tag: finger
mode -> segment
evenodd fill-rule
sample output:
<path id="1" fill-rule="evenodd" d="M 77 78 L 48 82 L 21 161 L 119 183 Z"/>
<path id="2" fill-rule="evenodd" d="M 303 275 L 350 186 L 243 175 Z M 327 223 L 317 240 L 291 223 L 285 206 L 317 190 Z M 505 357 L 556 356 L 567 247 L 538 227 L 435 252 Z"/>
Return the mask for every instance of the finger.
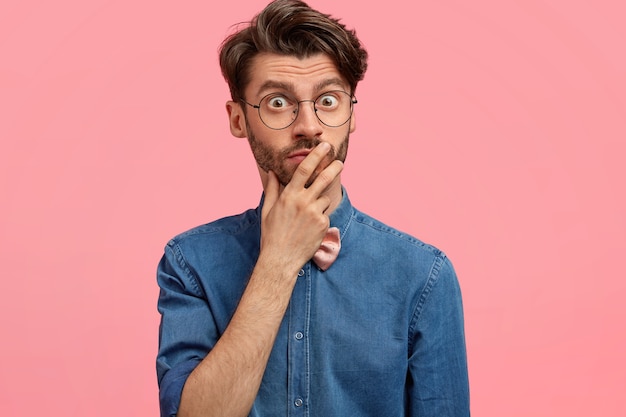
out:
<path id="1" fill-rule="evenodd" d="M 330 150 L 331 148 L 330 144 L 323 142 L 314 148 L 298 166 L 290 182 L 294 186 L 298 188 L 303 188 L 316 169 L 323 160 Z"/>
<path id="2" fill-rule="evenodd" d="M 323 170 L 320 172 L 314 181 L 309 187 L 309 191 L 311 191 L 314 195 L 318 195 L 322 193 L 338 176 L 342 171 L 344 166 L 343 162 L 338 160 L 334 160 Z"/>
<path id="3" fill-rule="evenodd" d="M 280 192 L 280 184 L 276 175 L 273 171 L 269 170 L 267 174 L 267 180 L 264 192 L 264 201 L 262 209 L 262 219 L 265 219 L 272 208 L 278 199 Z"/>
<path id="4" fill-rule="evenodd" d="M 323 195 L 319 197 L 312 203 L 311 204 L 314 208 L 316 212 L 324 214 L 328 222 L 326 229 L 328 228 L 330 221 L 326 213 L 331 204 L 331 200 L 328 196 L 324 195 Z"/>

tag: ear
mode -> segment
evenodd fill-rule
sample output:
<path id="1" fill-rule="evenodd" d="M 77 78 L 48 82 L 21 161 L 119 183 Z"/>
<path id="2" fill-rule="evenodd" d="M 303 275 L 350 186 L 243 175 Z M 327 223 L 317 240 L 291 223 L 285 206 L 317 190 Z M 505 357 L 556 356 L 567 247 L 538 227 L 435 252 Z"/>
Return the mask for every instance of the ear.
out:
<path id="1" fill-rule="evenodd" d="M 354 111 L 353 112 L 351 116 L 349 124 L 350 124 L 349 129 L 349 133 L 353 133 L 355 131 L 356 127 L 356 117 Z"/>
<path id="2" fill-rule="evenodd" d="M 246 127 L 245 116 L 241 103 L 230 101 L 226 102 L 226 109 L 228 114 L 230 126 L 230 130 L 232 135 L 238 138 L 242 138 L 247 137 L 247 131 Z"/>

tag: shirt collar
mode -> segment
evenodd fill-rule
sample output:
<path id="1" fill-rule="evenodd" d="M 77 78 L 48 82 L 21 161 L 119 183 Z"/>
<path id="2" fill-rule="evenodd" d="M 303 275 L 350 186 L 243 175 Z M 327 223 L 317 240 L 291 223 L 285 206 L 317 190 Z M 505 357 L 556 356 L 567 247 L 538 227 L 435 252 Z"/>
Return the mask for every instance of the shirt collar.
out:
<path id="1" fill-rule="evenodd" d="M 339 228 L 341 240 L 344 236 L 347 231 L 350 225 L 351 221 L 353 217 L 354 208 L 352 206 L 345 188 L 342 185 L 342 199 L 340 203 L 334 211 L 329 215 L 330 221 L 330 226 Z"/>

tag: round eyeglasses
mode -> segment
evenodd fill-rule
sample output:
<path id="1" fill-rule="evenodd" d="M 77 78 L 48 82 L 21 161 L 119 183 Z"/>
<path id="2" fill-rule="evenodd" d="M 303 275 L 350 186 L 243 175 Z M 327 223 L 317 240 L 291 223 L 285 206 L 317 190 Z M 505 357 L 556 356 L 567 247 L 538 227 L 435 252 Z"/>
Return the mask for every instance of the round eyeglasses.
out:
<path id="1" fill-rule="evenodd" d="M 353 109 L 353 105 L 357 103 L 357 99 L 346 92 L 341 90 L 326 91 L 320 95 L 314 100 L 302 100 L 298 101 L 287 95 L 282 93 L 271 93 L 263 97 L 257 106 L 241 99 L 242 102 L 258 110 L 259 116 L 262 122 L 269 128 L 275 130 L 281 130 L 290 126 L 296 119 L 299 113 L 300 103 L 309 102 L 313 103 L 313 107 L 316 115 L 320 122 L 329 127 L 338 127 L 343 125 L 349 121 L 351 117 Z"/>

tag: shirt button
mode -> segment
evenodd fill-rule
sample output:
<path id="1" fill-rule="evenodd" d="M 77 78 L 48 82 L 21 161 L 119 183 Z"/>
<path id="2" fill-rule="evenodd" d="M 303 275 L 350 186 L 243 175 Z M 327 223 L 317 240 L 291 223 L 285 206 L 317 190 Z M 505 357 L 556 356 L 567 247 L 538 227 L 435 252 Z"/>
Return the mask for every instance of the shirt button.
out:
<path id="1" fill-rule="evenodd" d="M 303 339 L 303 333 L 301 332 L 296 332 L 295 335 L 295 339 L 299 340 Z"/>
<path id="2" fill-rule="evenodd" d="M 294 405 L 297 407 L 301 407 L 303 404 L 303 400 L 301 398 L 297 398 L 294 402 Z"/>
<path id="3" fill-rule="evenodd" d="M 302 269 L 298 272 L 298 276 L 300 277 L 304 276 L 304 269 Z"/>

